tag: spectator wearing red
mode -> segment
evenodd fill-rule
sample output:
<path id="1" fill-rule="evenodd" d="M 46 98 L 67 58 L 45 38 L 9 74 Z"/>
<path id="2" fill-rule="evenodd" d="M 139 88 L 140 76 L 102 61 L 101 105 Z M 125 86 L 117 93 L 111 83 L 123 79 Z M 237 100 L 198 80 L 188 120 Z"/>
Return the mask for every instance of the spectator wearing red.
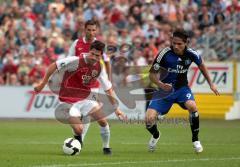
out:
<path id="1" fill-rule="evenodd" d="M 36 84 L 37 83 L 44 77 L 45 73 L 45 69 L 44 65 L 43 65 L 38 62 L 36 62 L 35 66 L 32 68 L 28 75 L 30 79 L 30 83 L 32 84 Z"/>
<path id="2" fill-rule="evenodd" d="M 17 72 L 18 67 L 15 63 L 14 65 L 14 61 L 12 55 L 9 53 L 7 53 L 6 56 L 7 57 L 6 60 L 6 64 L 4 64 L 3 70 L 2 70 L 4 74 L 16 74 Z"/>
<path id="3" fill-rule="evenodd" d="M 43 58 L 43 63 L 47 66 L 48 66 L 52 63 L 57 60 L 58 56 L 55 54 L 54 49 L 55 48 L 49 48 L 46 50 L 46 54 Z"/>
<path id="4" fill-rule="evenodd" d="M 236 14 L 240 12 L 240 6 L 238 0 L 232 0 L 232 4 L 226 7 L 228 8 L 226 9 L 229 14 L 231 15 Z"/>
<path id="5" fill-rule="evenodd" d="M 0 85 L 4 85 L 5 84 L 4 80 L 3 73 L 0 72 Z"/>

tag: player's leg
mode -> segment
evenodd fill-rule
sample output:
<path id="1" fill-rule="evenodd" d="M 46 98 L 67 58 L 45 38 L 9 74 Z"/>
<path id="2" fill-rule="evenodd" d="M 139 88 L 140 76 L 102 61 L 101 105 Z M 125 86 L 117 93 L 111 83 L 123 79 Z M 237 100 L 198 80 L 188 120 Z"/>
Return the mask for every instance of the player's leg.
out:
<path id="1" fill-rule="evenodd" d="M 100 132 L 103 144 L 103 153 L 106 154 L 111 154 L 112 152 L 111 153 L 110 142 L 110 130 L 109 125 L 106 119 L 102 119 L 98 121 L 98 122 L 100 126 Z"/>
<path id="2" fill-rule="evenodd" d="M 107 122 L 105 114 L 103 113 L 101 109 L 96 110 L 95 112 L 91 112 L 91 117 L 98 122 L 98 123 L 100 127 L 100 134 L 102 139 L 103 147 L 103 153 L 107 155 L 111 155 L 112 153 L 110 146 L 110 130 L 108 122 Z"/>
<path id="3" fill-rule="evenodd" d="M 87 116 L 82 118 L 83 126 L 82 140 L 84 141 L 86 135 L 91 124 L 91 120 L 90 116 Z M 99 88 L 92 88 L 91 91 L 91 93 L 88 97 L 89 100 L 91 101 L 95 101 L 100 104 L 100 102 L 98 96 L 99 92 Z M 94 107 L 95 102 L 93 105 Z M 91 105 L 90 106 L 91 108 Z"/>
<path id="4" fill-rule="evenodd" d="M 85 113 L 85 115 L 87 115 L 88 112 L 90 112 L 91 108 L 97 105 L 99 105 L 93 101 L 97 101 L 97 98 L 99 90 L 98 88 L 93 88 L 95 89 L 91 89 L 91 93 L 88 97 L 87 100 L 91 100 L 86 102 L 86 104 L 85 102 L 83 108 L 81 109 L 86 111 L 84 111 Z M 89 128 L 91 124 L 91 120 L 90 116 L 84 116 L 83 118 L 82 116 L 83 129 L 82 136 L 82 140 L 83 142 L 85 138 Z M 91 101 L 93 102 L 90 102 Z"/>
<path id="5" fill-rule="evenodd" d="M 70 115 L 69 121 L 73 129 L 74 135 L 74 136 L 81 144 L 83 147 L 83 139 L 87 131 L 86 130 L 86 126 L 88 129 L 91 119 L 90 121 L 90 117 L 88 115 L 89 112 L 94 112 L 94 111 L 99 109 L 100 107 L 98 102 L 90 100 L 86 99 L 87 100 L 80 101 L 76 103 L 73 104 L 69 111 L 69 115 Z"/>
<path id="6" fill-rule="evenodd" d="M 147 109 L 145 120 L 146 128 L 150 133 L 152 135 L 149 142 L 149 149 L 150 151 L 154 151 L 157 143 L 160 138 L 160 133 L 157 127 L 157 123 L 156 122 L 158 114 L 156 110 L 149 108 L 151 109 Z"/>
<path id="7" fill-rule="evenodd" d="M 69 117 L 69 120 L 68 118 L 71 127 L 72 127 L 73 132 L 74 134 L 74 138 L 78 140 L 81 144 L 81 145 L 83 144 L 82 141 L 82 136 L 83 126 L 81 122 L 78 117 Z"/>
<path id="8" fill-rule="evenodd" d="M 203 148 L 200 142 L 198 137 L 199 131 L 199 116 L 196 104 L 194 100 L 189 100 L 185 102 L 185 105 L 189 112 L 189 120 L 191 128 L 192 136 L 192 138 L 193 146 L 196 152 L 199 153 L 203 151 Z"/>
<path id="9" fill-rule="evenodd" d="M 146 113 L 145 120 L 147 130 L 150 132 L 155 139 L 159 138 L 160 133 L 159 132 L 157 128 L 157 124 L 156 122 L 158 114 L 158 113 L 155 109 L 149 108 Z"/>
<path id="10" fill-rule="evenodd" d="M 147 130 L 149 131 L 152 136 L 149 142 L 149 151 L 154 151 L 157 143 L 160 138 L 160 133 L 157 127 L 157 118 L 159 114 L 162 115 L 166 114 L 168 112 L 172 105 L 172 102 L 169 97 L 168 101 L 167 99 L 152 100 L 150 103 L 146 113 L 145 121 Z"/>
<path id="11" fill-rule="evenodd" d="M 78 104 L 72 104 L 74 105 L 70 108 L 69 112 L 69 116 L 68 120 L 70 125 L 72 128 L 74 134 L 74 138 L 78 140 L 81 144 L 82 146 L 83 144 L 82 135 L 83 129 L 83 125 L 80 119 L 81 117 L 80 109 Z"/>
<path id="12" fill-rule="evenodd" d="M 194 100 L 188 100 L 184 103 L 185 105 L 185 106 L 189 112 L 189 122 L 191 127 L 192 135 L 192 142 L 197 141 L 198 141 L 199 125 L 199 116 L 196 104 Z"/>
<path id="13" fill-rule="evenodd" d="M 179 89 L 178 94 L 177 101 L 183 109 L 187 109 L 189 112 L 189 119 L 192 135 L 192 140 L 194 148 L 196 152 L 202 152 L 203 150 L 203 149 L 200 142 L 198 137 L 199 131 L 199 115 L 196 103 L 194 99 L 194 96 L 191 91 L 190 88 L 186 87 Z"/>
<path id="14" fill-rule="evenodd" d="M 149 105 L 152 98 L 153 94 L 156 90 L 156 88 L 151 87 L 150 83 L 147 88 L 144 88 L 144 92 L 146 101 L 146 112 L 147 110 Z"/>

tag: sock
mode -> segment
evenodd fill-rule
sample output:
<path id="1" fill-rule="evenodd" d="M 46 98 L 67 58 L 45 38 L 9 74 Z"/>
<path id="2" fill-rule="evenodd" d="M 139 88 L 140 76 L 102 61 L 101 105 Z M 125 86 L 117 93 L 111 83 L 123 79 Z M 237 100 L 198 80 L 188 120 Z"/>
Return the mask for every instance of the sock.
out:
<path id="1" fill-rule="evenodd" d="M 91 120 L 90 117 L 84 117 L 82 120 L 83 126 L 82 139 L 83 142 L 84 140 L 90 125 Z"/>
<path id="2" fill-rule="evenodd" d="M 83 145 L 82 136 L 82 134 L 76 134 L 74 130 L 72 128 L 72 131 L 74 138 L 80 142 L 81 146 Z"/>
<path id="3" fill-rule="evenodd" d="M 159 136 L 160 135 L 158 129 L 157 128 L 157 124 L 153 124 L 155 125 L 146 125 L 147 130 L 152 134 L 153 138 L 157 139 Z"/>
<path id="4" fill-rule="evenodd" d="M 91 123 L 86 123 L 88 124 L 84 124 L 83 127 L 82 137 L 82 141 L 84 141 L 84 139 L 89 128 L 90 124 Z"/>
<path id="5" fill-rule="evenodd" d="M 103 148 L 109 148 L 110 138 L 110 129 L 108 124 L 104 127 L 100 127 L 100 132 L 103 144 Z"/>
<path id="6" fill-rule="evenodd" d="M 78 140 L 80 143 L 82 147 L 83 144 L 82 139 L 82 135 L 74 135 L 74 138 Z"/>
<path id="7" fill-rule="evenodd" d="M 192 142 L 198 141 L 199 125 L 199 115 L 197 111 L 195 112 L 190 113 L 189 120 L 191 128 L 192 134 Z"/>

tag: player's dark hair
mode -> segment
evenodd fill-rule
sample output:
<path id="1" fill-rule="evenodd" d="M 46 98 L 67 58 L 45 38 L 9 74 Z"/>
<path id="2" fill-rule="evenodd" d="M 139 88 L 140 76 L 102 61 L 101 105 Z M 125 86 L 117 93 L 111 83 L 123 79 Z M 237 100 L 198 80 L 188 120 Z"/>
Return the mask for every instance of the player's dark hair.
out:
<path id="1" fill-rule="evenodd" d="M 173 37 L 176 37 L 180 38 L 185 42 L 187 42 L 189 39 L 189 34 L 183 29 L 176 29 L 173 33 Z"/>
<path id="2" fill-rule="evenodd" d="M 91 19 L 91 20 L 86 21 L 84 27 L 85 25 L 85 29 L 88 25 L 96 25 L 96 27 L 99 27 L 100 25 L 98 21 L 96 20 Z"/>
<path id="3" fill-rule="evenodd" d="M 93 49 L 95 49 L 102 52 L 103 53 L 105 48 L 105 44 L 103 42 L 96 40 L 91 44 L 90 49 L 90 50 Z"/>

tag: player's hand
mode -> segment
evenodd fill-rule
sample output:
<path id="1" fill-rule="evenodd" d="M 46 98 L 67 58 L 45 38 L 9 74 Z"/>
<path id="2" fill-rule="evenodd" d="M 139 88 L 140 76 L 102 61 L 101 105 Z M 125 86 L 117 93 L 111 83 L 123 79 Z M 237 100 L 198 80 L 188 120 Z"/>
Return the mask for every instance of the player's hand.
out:
<path id="1" fill-rule="evenodd" d="M 45 84 L 41 82 L 37 84 L 34 86 L 34 91 L 37 93 L 41 92 L 45 85 Z"/>
<path id="2" fill-rule="evenodd" d="M 122 121 L 126 121 L 127 119 L 127 117 L 118 107 L 115 111 L 116 116 Z"/>
<path id="3" fill-rule="evenodd" d="M 162 83 L 160 86 L 161 90 L 162 88 L 163 90 L 168 92 L 172 90 L 173 88 L 171 84 L 166 83 Z"/>
<path id="4" fill-rule="evenodd" d="M 215 93 L 215 95 L 219 96 L 220 94 L 217 89 L 216 85 L 212 84 L 210 86 L 211 90 Z"/>

